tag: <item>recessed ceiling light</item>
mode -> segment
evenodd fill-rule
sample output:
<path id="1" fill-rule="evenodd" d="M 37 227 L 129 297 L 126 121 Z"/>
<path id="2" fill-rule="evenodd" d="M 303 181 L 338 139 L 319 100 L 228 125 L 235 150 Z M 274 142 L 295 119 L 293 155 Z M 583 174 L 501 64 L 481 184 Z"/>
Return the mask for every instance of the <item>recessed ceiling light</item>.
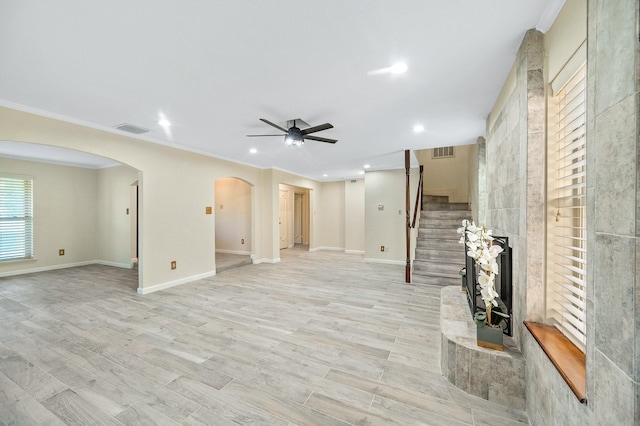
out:
<path id="1" fill-rule="evenodd" d="M 364 169 L 369 169 L 370 167 L 370 165 L 369 164 L 365 164 L 364 167 Z"/>
<path id="2" fill-rule="evenodd" d="M 254 154 L 258 153 L 257 152 L 257 149 L 253 148 L 252 147 L 249 151 L 249 153 Z"/>
<path id="3" fill-rule="evenodd" d="M 159 125 L 163 127 L 170 127 L 171 125 L 171 123 L 165 118 L 161 118 L 158 122 Z"/>
<path id="4" fill-rule="evenodd" d="M 373 75 L 390 74 L 388 73 L 395 74 L 399 74 L 403 73 L 407 71 L 408 67 L 405 63 L 397 63 L 392 66 L 373 70 L 367 72 L 368 75 Z"/>
<path id="5" fill-rule="evenodd" d="M 415 133 L 419 133 L 424 131 L 424 126 L 420 124 L 416 124 L 418 125 L 414 125 L 413 130 Z"/>
<path id="6" fill-rule="evenodd" d="M 328 174 L 323 174 L 323 177 L 328 177 Z"/>
<path id="7" fill-rule="evenodd" d="M 394 74 L 398 74 L 406 72 L 408 68 L 406 64 L 404 63 L 397 63 L 390 67 L 389 71 Z"/>
<path id="8" fill-rule="evenodd" d="M 364 170 L 360 170 L 362 171 L 359 171 L 360 176 L 361 175 L 365 174 Z"/>

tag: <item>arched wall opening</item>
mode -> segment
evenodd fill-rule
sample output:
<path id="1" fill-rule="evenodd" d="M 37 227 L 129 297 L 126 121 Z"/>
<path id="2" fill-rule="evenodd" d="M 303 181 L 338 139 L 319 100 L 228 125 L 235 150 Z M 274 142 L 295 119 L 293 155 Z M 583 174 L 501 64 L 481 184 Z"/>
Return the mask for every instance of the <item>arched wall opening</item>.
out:
<path id="1" fill-rule="evenodd" d="M 3 141 L 0 153 L 0 168 L 3 174 L 29 177 L 33 182 L 33 237 L 34 259 L 30 261 L 7 262 L 0 265 L 0 276 L 15 275 L 90 264 L 94 263 L 123 268 L 133 268 L 139 257 L 134 251 L 137 227 L 133 228 L 132 222 L 138 209 L 132 204 L 132 187 L 143 177 L 140 171 L 127 165 L 95 156 L 90 156 L 74 150 L 48 147 L 41 150 L 37 144 Z M 80 162 L 64 161 L 65 157 Z M 23 155 L 17 155 L 21 149 Z"/>

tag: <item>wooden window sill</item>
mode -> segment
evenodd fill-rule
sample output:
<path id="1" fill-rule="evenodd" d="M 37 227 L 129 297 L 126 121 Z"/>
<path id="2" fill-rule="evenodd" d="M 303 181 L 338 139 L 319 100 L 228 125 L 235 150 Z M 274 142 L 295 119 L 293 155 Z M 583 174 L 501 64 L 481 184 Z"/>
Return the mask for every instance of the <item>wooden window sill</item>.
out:
<path id="1" fill-rule="evenodd" d="M 580 402 L 586 404 L 586 359 L 585 354 L 578 349 L 575 345 L 558 330 L 554 327 L 538 323 L 525 321 L 524 324 L 541 347 Z"/>

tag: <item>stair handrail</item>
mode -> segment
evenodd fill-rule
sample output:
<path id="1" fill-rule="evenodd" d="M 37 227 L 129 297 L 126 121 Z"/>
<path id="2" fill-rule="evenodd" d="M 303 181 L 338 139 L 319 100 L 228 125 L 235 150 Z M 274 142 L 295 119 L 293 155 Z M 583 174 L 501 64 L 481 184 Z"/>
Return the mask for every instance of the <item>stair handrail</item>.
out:
<path id="1" fill-rule="evenodd" d="M 422 191 L 423 175 L 423 166 L 420 164 L 419 172 L 420 170 L 418 188 L 413 217 L 411 221 L 410 202 L 410 151 L 405 149 L 405 163 L 406 185 L 405 191 L 406 209 L 406 231 L 405 235 L 406 243 L 405 283 L 411 283 L 411 246 L 410 242 L 411 234 L 411 230 L 416 225 L 418 201 Z"/>
<path id="2" fill-rule="evenodd" d="M 410 247 L 411 228 L 410 211 L 410 151 L 405 149 L 404 153 L 406 182 L 405 193 L 405 199 L 406 207 L 405 205 L 406 225 L 405 233 L 406 251 L 405 274 L 405 283 L 411 283 L 411 270 Z"/>
<path id="3" fill-rule="evenodd" d="M 420 164 L 419 169 L 419 179 L 417 191 L 416 196 L 416 201 L 414 207 L 413 219 L 410 227 L 415 229 L 416 224 L 418 209 L 418 204 L 422 209 L 422 200 L 421 196 L 423 183 L 423 172 L 424 166 Z"/>

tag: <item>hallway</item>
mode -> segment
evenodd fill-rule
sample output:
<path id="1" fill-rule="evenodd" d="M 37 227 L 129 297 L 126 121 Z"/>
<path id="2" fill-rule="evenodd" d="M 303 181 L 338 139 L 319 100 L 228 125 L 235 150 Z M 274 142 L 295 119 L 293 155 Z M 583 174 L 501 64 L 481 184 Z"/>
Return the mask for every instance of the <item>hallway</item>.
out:
<path id="1" fill-rule="evenodd" d="M 224 274 L 143 296 L 135 294 L 135 271 L 96 265 L 0 279 L 0 374 L 0 424 L 88 424 L 248 424 L 337 424 L 515 425 L 528 423 L 526 415 L 468 395 L 449 384 L 439 371 L 439 286 L 404 284 L 402 266 L 364 263 L 361 256 L 338 253 L 283 250 L 281 263 L 253 265 L 227 270 Z"/>

